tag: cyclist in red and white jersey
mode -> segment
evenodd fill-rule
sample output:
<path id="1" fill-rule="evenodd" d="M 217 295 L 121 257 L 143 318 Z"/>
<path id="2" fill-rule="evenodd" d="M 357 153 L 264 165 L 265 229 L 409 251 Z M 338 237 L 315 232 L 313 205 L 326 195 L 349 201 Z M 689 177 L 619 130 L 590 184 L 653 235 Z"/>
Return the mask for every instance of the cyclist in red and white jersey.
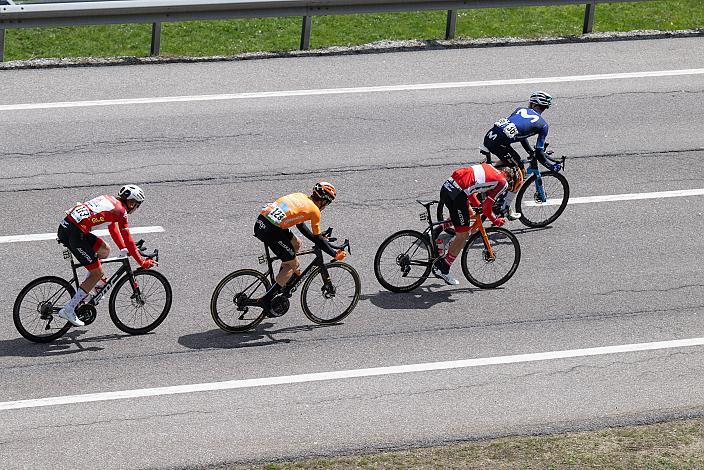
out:
<path id="1" fill-rule="evenodd" d="M 58 240 L 71 251 L 81 265 L 88 270 L 89 275 L 79 287 L 76 293 L 59 312 L 59 316 L 69 321 L 75 326 L 84 326 L 83 322 L 77 318 L 75 308 L 105 275 L 100 260 L 109 257 L 110 247 L 101 239 L 92 234 L 90 230 L 108 223 L 108 230 L 114 242 L 123 253 L 128 252 L 142 268 L 149 269 L 157 263 L 153 260 L 144 258 L 140 253 L 129 231 L 127 215 L 135 211 L 144 200 L 144 192 L 137 186 L 131 184 L 121 187 L 117 198 L 110 195 L 102 195 L 77 205 L 67 212 L 67 216 L 60 224 L 57 234 Z"/>
<path id="2" fill-rule="evenodd" d="M 449 272 L 453 263 L 469 237 L 470 225 L 470 218 L 473 214 L 471 207 L 480 207 L 477 194 L 486 192 L 486 197 L 481 205 L 483 214 L 496 226 L 502 226 L 507 221 L 502 217 L 498 217 L 494 214 L 492 209 L 495 199 L 502 191 L 506 190 L 516 177 L 516 170 L 512 167 L 505 167 L 499 170 L 488 164 L 483 163 L 469 167 L 456 169 L 441 188 L 440 200 L 448 210 L 457 235 L 449 243 L 448 251 L 445 256 L 437 259 L 433 265 L 433 273 L 444 280 L 448 285 L 456 285 L 460 283 Z"/>

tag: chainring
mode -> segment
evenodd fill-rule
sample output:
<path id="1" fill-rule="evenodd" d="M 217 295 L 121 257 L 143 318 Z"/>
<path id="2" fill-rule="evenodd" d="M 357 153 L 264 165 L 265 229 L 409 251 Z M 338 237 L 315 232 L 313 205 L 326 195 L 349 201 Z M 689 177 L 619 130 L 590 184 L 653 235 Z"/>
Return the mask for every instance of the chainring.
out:
<path id="1" fill-rule="evenodd" d="M 288 311 L 290 307 L 290 301 L 286 296 L 280 295 L 271 299 L 270 309 L 269 313 L 274 316 L 277 317 L 284 315 Z"/>
<path id="2" fill-rule="evenodd" d="M 97 311 L 94 305 L 88 304 L 83 304 L 76 309 L 76 314 L 79 319 L 84 322 L 86 326 L 92 323 L 96 319 L 97 315 Z"/>

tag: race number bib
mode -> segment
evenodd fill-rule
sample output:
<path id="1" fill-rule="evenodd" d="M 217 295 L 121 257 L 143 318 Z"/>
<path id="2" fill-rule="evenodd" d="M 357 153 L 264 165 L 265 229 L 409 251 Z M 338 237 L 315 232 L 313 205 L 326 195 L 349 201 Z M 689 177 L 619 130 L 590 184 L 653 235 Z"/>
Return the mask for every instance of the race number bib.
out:
<path id="1" fill-rule="evenodd" d="M 517 136 L 519 132 L 515 124 L 511 122 L 507 119 L 501 119 L 495 123 L 495 126 L 501 128 L 508 139 L 512 139 Z"/>
<path id="2" fill-rule="evenodd" d="M 271 204 L 266 207 L 267 212 L 265 216 L 274 224 L 278 226 L 284 220 L 286 216 L 286 212 L 285 208 L 283 208 L 275 204 Z"/>
<path id="3" fill-rule="evenodd" d="M 87 218 L 91 216 L 90 210 L 84 205 L 80 205 L 73 209 L 70 215 L 75 222 L 78 223 Z"/>

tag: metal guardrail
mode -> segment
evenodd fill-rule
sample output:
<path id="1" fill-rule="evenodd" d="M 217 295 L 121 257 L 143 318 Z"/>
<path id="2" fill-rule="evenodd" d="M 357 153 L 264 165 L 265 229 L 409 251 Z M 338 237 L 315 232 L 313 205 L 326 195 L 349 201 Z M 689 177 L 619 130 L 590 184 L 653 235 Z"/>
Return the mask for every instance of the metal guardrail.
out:
<path id="1" fill-rule="evenodd" d="M 73 0 L 0 0 L 0 61 L 4 60 L 5 29 L 106 24 L 152 23 L 151 55 L 159 55 L 160 49 L 161 23 L 183 21 L 262 17 L 286 17 L 295 16 L 303 18 L 300 47 L 303 51 L 309 49 L 312 26 L 312 17 L 325 15 L 436 10 L 447 10 L 447 15 L 445 39 L 453 39 L 456 33 L 457 10 L 464 9 L 573 5 L 585 5 L 583 33 L 592 32 L 596 3 L 637 2 L 649 0 L 107 0 L 95 1 Z"/>

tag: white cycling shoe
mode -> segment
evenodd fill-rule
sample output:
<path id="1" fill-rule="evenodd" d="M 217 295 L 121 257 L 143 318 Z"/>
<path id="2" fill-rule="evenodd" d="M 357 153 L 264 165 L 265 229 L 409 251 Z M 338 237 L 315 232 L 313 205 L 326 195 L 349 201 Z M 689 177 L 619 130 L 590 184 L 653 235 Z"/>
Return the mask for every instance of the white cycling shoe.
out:
<path id="1" fill-rule="evenodd" d="M 445 283 L 449 285 L 459 285 L 460 283 L 459 281 L 452 276 L 449 272 L 446 274 L 438 270 L 435 274 L 435 275 L 444 280 Z"/>
<path id="2" fill-rule="evenodd" d="M 507 212 L 507 219 L 512 221 L 520 219 L 522 216 L 522 214 L 518 212 L 514 212 L 516 211 L 511 207 L 510 206 Z"/>
<path id="3" fill-rule="evenodd" d="M 69 310 L 65 307 L 58 312 L 58 316 L 68 321 L 75 326 L 85 326 L 85 323 L 78 318 L 74 309 Z"/>
<path id="4" fill-rule="evenodd" d="M 437 260 L 433 266 L 432 271 L 435 276 L 444 280 L 446 284 L 451 285 L 459 285 L 459 281 L 453 277 L 450 273 L 443 273 L 441 269 L 437 265 Z M 442 260 L 440 258 L 438 261 Z"/>

